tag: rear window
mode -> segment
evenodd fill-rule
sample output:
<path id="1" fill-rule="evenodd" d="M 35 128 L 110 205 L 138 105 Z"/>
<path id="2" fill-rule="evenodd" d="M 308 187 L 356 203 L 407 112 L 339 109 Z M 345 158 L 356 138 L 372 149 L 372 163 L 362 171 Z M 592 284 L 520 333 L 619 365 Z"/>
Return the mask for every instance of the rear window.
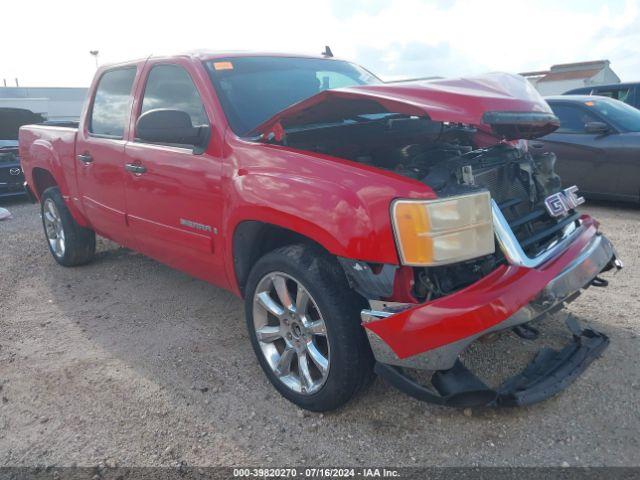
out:
<path id="1" fill-rule="evenodd" d="M 132 87 L 136 72 L 136 67 L 129 67 L 105 72 L 100 79 L 96 92 L 91 115 L 89 130 L 91 134 L 113 138 L 123 138 L 125 127 L 128 122 L 130 111 L 130 104 Z"/>

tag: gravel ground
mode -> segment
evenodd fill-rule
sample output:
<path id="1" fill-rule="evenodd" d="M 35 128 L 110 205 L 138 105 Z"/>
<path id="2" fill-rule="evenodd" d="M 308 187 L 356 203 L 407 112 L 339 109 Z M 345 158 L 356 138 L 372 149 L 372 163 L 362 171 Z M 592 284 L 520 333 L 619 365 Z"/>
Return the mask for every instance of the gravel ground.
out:
<path id="1" fill-rule="evenodd" d="M 640 209 L 608 204 L 591 205 L 584 209 L 598 218 L 627 265 L 607 289 L 591 288 L 568 309 L 578 320 L 610 334 L 611 346 L 570 389 L 541 404 L 519 409 L 459 411 L 417 402 L 377 380 L 364 394 L 339 411 L 324 415 L 304 413 L 277 395 L 258 367 L 244 329 L 242 302 L 228 293 L 103 240 L 96 261 L 85 267 L 67 269 L 57 266 L 45 247 L 37 206 L 21 202 L 2 203 L 15 217 L 0 223 L 0 465 L 138 465 L 239 465 L 272 466 L 298 465 L 351 466 L 391 465 L 395 466 L 466 465 L 524 466 L 571 465 L 639 465 L 640 393 L 638 295 L 640 288 Z M 509 370 L 513 356 L 521 363 L 535 349 L 509 332 L 495 342 L 480 345 L 476 368 Z M 558 316 L 545 322 L 552 327 L 563 319 Z"/>

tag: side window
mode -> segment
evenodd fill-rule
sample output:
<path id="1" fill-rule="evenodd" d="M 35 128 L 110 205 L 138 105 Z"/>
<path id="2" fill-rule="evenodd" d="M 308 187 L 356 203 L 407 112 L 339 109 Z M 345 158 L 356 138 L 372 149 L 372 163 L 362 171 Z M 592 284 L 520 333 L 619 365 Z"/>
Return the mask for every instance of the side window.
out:
<path id="1" fill-rule="evenodd" d="M 98 83 L 90 119 L 89 131 L 94 134 L 117 138 L 122 138 L 128 121 L 130 112 L 129 108 L 133 83 L 136 73 L 136 67 L 108 71 L 103 74 Z"/>
<path id="2" fill-rule="evenodd" d="M 600 121 L 596 117 L 589 112 L 575 106 L 569 105 L 563 105 L 558 104 L 554 105 L 551 105 L 553 111 L 560 120 L 560 126 L 557 132 L 562 133 L 585 133 L 585 124 L 589 122 Z"/>
<path id="3" fill-rule="evenodd" d="M 187 113 L 191 118 L 192 126 L 208 126 L 209 123 L 199 94 L 189 75 L 182 67 L 174 65 L 157 65 L 150 71 L 144 93 L 141 111 L 141 115 L 150 110 L 159 109 L 166 109 L 179 110 Z"/>

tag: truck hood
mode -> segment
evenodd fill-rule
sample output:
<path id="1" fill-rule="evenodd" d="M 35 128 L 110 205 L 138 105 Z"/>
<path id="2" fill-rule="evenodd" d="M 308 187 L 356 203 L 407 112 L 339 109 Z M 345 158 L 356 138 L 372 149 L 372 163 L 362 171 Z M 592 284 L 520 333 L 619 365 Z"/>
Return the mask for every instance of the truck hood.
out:
<path id="1" fill-rule="evenodd" d="M 431 81 L 364 85 L 323 91 L 284 109 L 256 128 L 253 133 L 261 134 L 264 139 L 282 137 L 284 130 L 307 125 L 333 123 L 367 114 L 394 113 L 427 117 L 433 121 L 459 123 L 475 127 L 500 139 L 531 139 L 551 133 L 559 126 L 559 121 L 548 105 L 528 81 L 521 76 L 503 73 L 493 73 L 474 77 L 447 79 Z"/>

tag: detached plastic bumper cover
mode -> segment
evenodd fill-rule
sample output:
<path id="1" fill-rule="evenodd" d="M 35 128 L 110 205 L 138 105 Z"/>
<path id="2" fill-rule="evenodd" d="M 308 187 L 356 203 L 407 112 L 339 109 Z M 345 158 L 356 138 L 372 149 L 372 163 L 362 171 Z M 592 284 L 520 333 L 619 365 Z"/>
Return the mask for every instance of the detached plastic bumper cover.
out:
<path id="1" fill-rule="evenodd" d="M 376 364 L 376 372 L 391 384 L 408 395 L 420 400 L 448 406 L 461 407 L 492 406 L 520 406 L 533 404 L 552 397 L 570 385 L 606 348 L 609 343 L 608 336 L 590 329 L 580 330 L 576 322 L 567 322 L 573 333 L 573 341 L 560 350 L 556 350 L 546 347 L 540 350 L 530 364 L 519 374 L 506 380 L 496 391 L 488 387 L 458 360 L 451 369 L 436 372 L 431 379 L 432 387 L 421 385 L 405 374 L 402 368 L 380 363 Z"/>

